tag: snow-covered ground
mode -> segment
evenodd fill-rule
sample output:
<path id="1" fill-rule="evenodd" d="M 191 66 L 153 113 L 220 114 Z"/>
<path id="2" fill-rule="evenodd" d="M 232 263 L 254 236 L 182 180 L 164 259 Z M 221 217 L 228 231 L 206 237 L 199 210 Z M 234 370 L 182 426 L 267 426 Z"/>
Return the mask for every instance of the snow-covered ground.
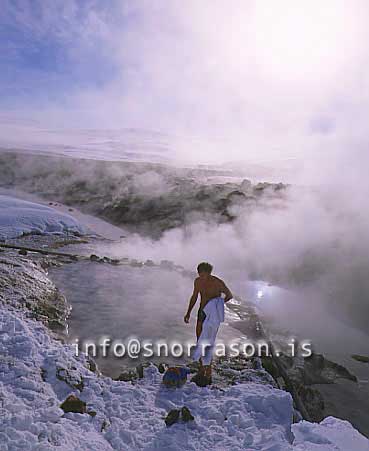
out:
<path id="1" fill-rule="evenodd" d="M 187 383 L 182 389 L 166 389 L 161 384 L 161 376 L 155 366 L 145 369 L 145 377 L 136 385 L 99 376 L 87 369 L 87 363 L 84 357 L 76 358 L 72 348 L 53 339 L 45 326 L 39 322 L 22 316 L 16 310 L 4 309 L 0 315 L 0 353 L 2 357 L 0 365 L 0 450 L 87 450 L 164 450 L 243 450 L 328 450 L 357 451 L 369 449 L 369 441 L 355 431 L 349 423 L 329 417 L 319 425 L 303 422 L 291 426 L 293 410 L 291 396 L 287 393 L 269 386 L 252 383 L 235 385 L 225 390 L 199 388 L 193 383 Z M 169 410 L 184 405 L 188 406 L 195 418 L 194 422 L 176 424 L 167 428 L 163 420 Z M 95 417 L 89 414 L 65 413 L 60 409 L 60 405 L 71 392 L 87 403 L 87 411 L 96 413 Z"/>
<path id="2" fill-rule="evenodd" d="M 57 340 L 34 310 L 37 294 L 29 288 L 39 289 L 39 298 L 52 301 L 53 285 L 40 266 L 23 257 L 13 255 L 0 258 L 1 285 L 0 304 L 0 451 L 32 450 L 89 451 L 120 450 L 207 450 L 332 451 L 369 451 L 369 441 L 361 435 L 347 422 L 330 417 L 319 424 L 314 424 L 303 421 L 292 425 L 293 409 L 291 396 L 287 392 L 254 382 L 241 383 L 225 389 L 201 388 L 190 382 L 180 389 L 167 389 L 161 383 L 162 376 L 154 366 L 147 367 L 144 377 L 134 385 L 130 382 L 116 381 L 93 372 L 87 358 L 82 355 L 76 358 L 74 348 Z M 195 419 L 188 423 L 180 422 L 167 428 L 163 420 L 170 410 L 185 405 L 190 409 Z M 32 223 L 33 208 L 42 222 L 47 222 L 49 208 L 25 207 L 21 202 L 22 216 L 15 224 Z M 59 407 L 71 393 L 86 403 L 86 413 L 66 413 Z M 33 302 L 26 302 L 31 295 Z M 8 229 L 10 238 L 13 229 Z M 76 223 L 77 231 L 82 227 Z"/>
<path id="3" fill-rule="evenodd" d="M 56 210 L 47 206 L 31 202 L 21 200 L 8 196 L 0 195 L 0 239 L 15 238 L 27 234 L 35 233 L 50 234 L 59 234 L 68 232 L 71 233 L 82 234 L 86 233 L 86 229 L 70 215 L 56 211 Z"/>

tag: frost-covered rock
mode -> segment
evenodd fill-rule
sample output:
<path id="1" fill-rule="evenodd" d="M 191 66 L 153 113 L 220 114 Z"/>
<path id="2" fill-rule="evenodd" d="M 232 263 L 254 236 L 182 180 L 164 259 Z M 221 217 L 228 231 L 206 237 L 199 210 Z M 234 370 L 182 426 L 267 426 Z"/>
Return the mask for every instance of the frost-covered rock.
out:
<path id="1" fill-rule="evenodd" d="M 69 307 L 64 297 L 60 293 L 51 280 L 47 276 L 44 270 L 39 263 L 34 262 L 22 257 L 8 256 L 1 254 L 0 261 L 0 303 L 5 304 L 9 307 L 22 311 L 22 315 L 34 317 L 46 323 L 50 326 L 65 326 L 65 319 L 69 311 Z"/>
<path id="2" fill-rule="evenodd" d="M 85 228 L 75 219 L 71 216 L 57 211 L 50 207 L 35 203 L 21 200 L 7 196 L 0 195 L 0 239 L 3 240 L 14 238 L 27 234 L 53 234 L 72 233 L 81 235 L 86 233 Z"/>

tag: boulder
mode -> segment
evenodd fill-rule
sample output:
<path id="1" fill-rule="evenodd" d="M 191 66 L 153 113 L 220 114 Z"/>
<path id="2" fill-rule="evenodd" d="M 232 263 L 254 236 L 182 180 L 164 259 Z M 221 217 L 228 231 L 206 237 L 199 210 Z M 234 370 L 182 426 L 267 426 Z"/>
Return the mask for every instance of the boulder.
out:
<path id="1" fill-rule="evenodd" d="M 368 356 L 358 355 L 355 354 L 351 356 L 354 360 L 364 363 L 369 363 L 369 358 Z"/>
<path id="2" fill-rule="evenodd" d="M 183 406 L 181 410 L 181 416 L 183 421 L 185 422 L 192 421 L 194 420 L 194 416 L 191 413 L 189 409 L 185 406 Z"/>
<path id="3" fill-rule="evenodd" d="M 168 427 L 174 424 L 179 421 L 180 411 L 177 409 L 172 409 L 167 415 L 164 421 L 165 421 L 166 426 Z"/>
<path id="4" fill-rule="evenodd" d="M 78 397 L 72 394 L 68 396 L 64 402 L 60 405 L 60 408 L 66 413 L 70 412 L 74 413 L 78 413 L 82 414 L 87 413 L 86 403 L 78 398 Z"/>

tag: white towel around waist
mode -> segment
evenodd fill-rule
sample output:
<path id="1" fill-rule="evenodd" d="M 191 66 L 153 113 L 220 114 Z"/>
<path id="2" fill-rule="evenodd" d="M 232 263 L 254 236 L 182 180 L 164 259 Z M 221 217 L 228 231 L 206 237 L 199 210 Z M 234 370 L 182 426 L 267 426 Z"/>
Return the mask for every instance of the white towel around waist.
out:
<path id="1" fill-rule="evenodd" d="M 202 324 L 202 331 L 193 354 L 193 360 L 197 361 L 202 357 L 204 365 L 210 365 L 214 346 L 217 333 L 221 322 L 224 322 L 224 299 L 220 297 L 210 299 L 203 309 L 206 317 Z M 204 351 L 204 345 L 206 345 L 205 352 Z"/>
<path id="2" fill-rule="evenodd" d="M 203 328 L 206 323 L 216 324 L 220 325 L 221 322 L 224 322 L 224 298 L 220 297 L 209 300 L 203 309 L 204 313 L 205 313 L 206 317 L 203 323 Z"/>

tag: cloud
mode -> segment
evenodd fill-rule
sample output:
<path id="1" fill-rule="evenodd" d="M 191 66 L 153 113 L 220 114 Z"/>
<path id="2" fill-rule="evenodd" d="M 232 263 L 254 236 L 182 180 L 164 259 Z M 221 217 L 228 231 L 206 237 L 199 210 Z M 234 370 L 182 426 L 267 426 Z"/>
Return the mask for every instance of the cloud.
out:
<path id="1" fill-rule="evenodd" d="M 208 161 L 320 157 L 322 153 L 337 152 L 337 148 L 365 137 L 363 123 L 368 111 L 368 29 L 369 7 L 366 1 L 315 1 L 297 2 L 285 0 L 266 5 L 256 1 L 156 1 L 66 1 L 44 2 L 40 1 L 5 2 L 0 17 L 3 41 L 1 50 L 6 56 L 1 78 L 3 111 L 13 110 L 16 117 L 34 115 L 44 127 L 83 127 L 114 128 L 133 127 L 164 130 L 172 135 L 172 146 L 178 157 L 204 162 Z M 193 139 L 190 152 L 188 141 L 184 137 Z"/>

